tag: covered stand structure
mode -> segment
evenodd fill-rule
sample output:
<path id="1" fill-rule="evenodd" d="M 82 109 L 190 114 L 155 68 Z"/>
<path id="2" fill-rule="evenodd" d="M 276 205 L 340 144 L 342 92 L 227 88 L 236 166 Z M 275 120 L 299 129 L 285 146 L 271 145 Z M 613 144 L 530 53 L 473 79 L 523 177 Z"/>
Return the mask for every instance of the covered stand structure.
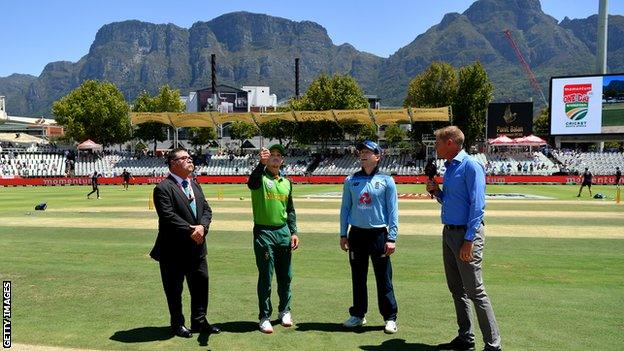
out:
<path id="1" fill-rule="evenodd" d="M 90 139 L 87 139 L 87 140 L 79 144 L 77 147 L 78 150 L 86 150 L 97 151 L 101 151 L 103 150 L 103 146 L 94 142 Z"/>

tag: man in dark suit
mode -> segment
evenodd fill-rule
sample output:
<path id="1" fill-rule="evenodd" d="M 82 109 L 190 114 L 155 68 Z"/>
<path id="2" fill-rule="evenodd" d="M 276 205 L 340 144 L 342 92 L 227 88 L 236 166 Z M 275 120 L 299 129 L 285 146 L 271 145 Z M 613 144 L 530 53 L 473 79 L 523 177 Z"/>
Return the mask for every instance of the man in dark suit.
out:
<path id="1" fill-rule="evenodd" d="M 192 159 L 186 150 L 180 148 L 174 150 L 167 155 L 167 162 L 170 172 L 169 176 L 156 186 L 153 194 L 155 207 L 159 217 L 159 231 L 154 247 L 149 255 L 160 263 L 161 276 L 170 314 L 170 324 L 174 335 L 188 338 L 192 337 L 191 332 L 210 333 L 219 333 L 220 329 L 209 324 L 206 318 L 208 299 L 208 274 L 205 239 L 211 222 L 212 212 L 199 185 L 191 177 L 194 167 Z M 191 330 L 187 329 L 182 311 L 182 299 L 183 283 L 186 278 L 191 298 Z"/>

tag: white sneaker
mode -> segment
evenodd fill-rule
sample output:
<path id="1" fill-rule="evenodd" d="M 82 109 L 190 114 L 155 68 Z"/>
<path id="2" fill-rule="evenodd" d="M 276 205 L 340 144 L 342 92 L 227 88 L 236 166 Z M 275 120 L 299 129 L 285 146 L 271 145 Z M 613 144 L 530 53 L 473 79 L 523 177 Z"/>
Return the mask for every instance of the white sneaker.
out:
<path id="1" fill-rule="evenodd" d="M 350 316 L 342 325 L 348 328 L 354 328 L 352 327 L 362 326 L 367 324 L 367 322 L 365 318 L 361 318 L 354 316 Z"/>
<path id="2" fill-rule="evenodd" d="M 278 318 L 280 319 L 281 323 L 282 326 L 286 327 L 290 327 L 293 325 L 291 312 L 289 311 L 284 311 L 279 313 Z"/>
<path id="3" fill-rule="evenodd" d="M 264 318 L 260 320 L 259 325 L 259 330 L 262 332 L 266 334 L 269 334 L 273 333 L 273 328 L 271 324 L 271 322 L 269 318 Z"/>
<path id="4" fill-rule="evenodd" d="M 392 334 L 396 333 L 398 329 L 396 323 L 396 321 L 392 320 L 387 320 L 386 322 L 385 320 L 385 325 L 384 332 L 387 334 Z"/>

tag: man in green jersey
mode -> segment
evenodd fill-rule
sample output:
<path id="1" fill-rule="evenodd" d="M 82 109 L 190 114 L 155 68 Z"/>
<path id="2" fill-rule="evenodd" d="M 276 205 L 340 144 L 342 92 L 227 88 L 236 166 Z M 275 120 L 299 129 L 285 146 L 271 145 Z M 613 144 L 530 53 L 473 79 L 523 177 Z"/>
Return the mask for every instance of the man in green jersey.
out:
<path id="1" fill-rule="evenodd" d="M 271 284 L 273 272 L 275 270 L 279 300 L 279 313 L 278 317 L 282 326 L 289 327 L 293 325 L 290 309 L 292 272 L 291 261 L 291 251 L 298 249 L 299 239 L 297 235 L 296 216 L 292 198 L 292 183 L 279 172 L 284 160 L 285 150 L 283 146 L 278 143 L 260 151 L 260 162 L 250 175 L 247 184 L 251 192 L 254 223 L 254 251 L 259 274 L 258 278 L 257 291 L 259 302 L 259 328 L 261 332 L 269 334 L 273 332 L 270 317 L 272 312 L 271 295 Z"/>

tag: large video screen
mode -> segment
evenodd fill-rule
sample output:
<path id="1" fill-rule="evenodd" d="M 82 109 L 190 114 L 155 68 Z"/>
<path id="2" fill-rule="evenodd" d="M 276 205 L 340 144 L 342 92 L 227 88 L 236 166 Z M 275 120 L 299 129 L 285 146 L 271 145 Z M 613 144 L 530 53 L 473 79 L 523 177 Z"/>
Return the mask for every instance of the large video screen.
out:
<path id="1" fill-rule="evenodd" d="M 551 135 L 614 134 L 624 134 L 624 73 L 618 74 L 587 76 L 563 77 L 552 77 L 550 84 L 550 117 Z"/>

